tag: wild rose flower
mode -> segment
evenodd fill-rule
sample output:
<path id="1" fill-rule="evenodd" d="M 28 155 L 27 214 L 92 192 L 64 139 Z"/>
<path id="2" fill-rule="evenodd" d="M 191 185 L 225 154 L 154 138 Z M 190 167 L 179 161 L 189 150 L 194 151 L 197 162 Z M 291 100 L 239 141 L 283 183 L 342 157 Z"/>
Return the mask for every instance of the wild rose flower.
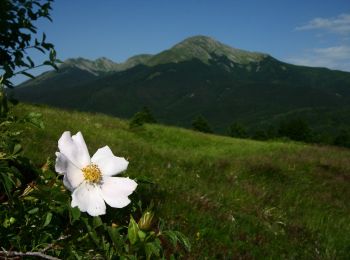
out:
<path id="1" fill-rule="evenodd" d="M 128 165 L 128 161 L 121 157 L 116 157 L 108 146 L 98 149 L 96 153 L 90 158 L 88 150 L 81 132 L 79 132 L 75 135 L 71 136 L 71 132 L 67 131 L 62 134 L 58 142 L 59 152 L 56 152 L 56 157 L 55 171 L 64 175 L 63 182 L 66 188 L 72 192 L 72 198 L 71 207 L 78 207 L 80 211 L 85 212 L 92 216 L 96 216 L 105 214 L 106 210 L 105 202 L 112 207 L 117 208 L 122 208 L 126 206 L 130 203 L 128 196 L 136 189 L 137 185 L 135 181 L 128 178 L 118 177 L 110 177 L 126 170 Z"/>

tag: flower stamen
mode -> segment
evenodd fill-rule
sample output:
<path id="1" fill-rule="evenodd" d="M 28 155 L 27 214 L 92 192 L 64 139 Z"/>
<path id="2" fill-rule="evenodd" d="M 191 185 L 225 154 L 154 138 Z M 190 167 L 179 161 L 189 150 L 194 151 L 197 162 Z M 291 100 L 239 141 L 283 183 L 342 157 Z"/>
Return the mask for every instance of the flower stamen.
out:
<path id="1" fill-rule="evenodd" d="M 96 164 L 91 164 L 82 169 L 82 170 L 85 180 L 91 183 L 98 183 L 101 181 L 102 177 L 101 171 L 100 170 Z"/>

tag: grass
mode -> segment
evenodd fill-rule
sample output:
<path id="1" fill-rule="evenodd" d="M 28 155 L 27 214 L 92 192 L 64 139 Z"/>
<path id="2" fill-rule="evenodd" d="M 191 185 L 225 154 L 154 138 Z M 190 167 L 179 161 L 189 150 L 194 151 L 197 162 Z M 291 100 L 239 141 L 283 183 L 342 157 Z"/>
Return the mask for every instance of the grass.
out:
<path id="1" fill-rule="evenodd" d="M 172 227 L 183 232 L 190 238 L 193 248 L 188 258 L 193 259 L 234 258 L 247 259 L 258 258 L 345 259 L 349 257 L 350 245 L 350 150 L 332 147 L 311 146 L 299 143 L 265 142 L 237 139 L 205 134 L 179 128 L 159 125 L 149 125 L 133 130 L 129 129 L 128 122 L 104 115 L 60 110 L 42 106 L 22 105 L 16 106 L 16 112 L 20 114 L 33 111 L 42 113 L 46 130 L 31 129 L 25 139 L 24 153 L 40 166 L 45 163 L 47 156 L 54 158 L 58 140 L 63 131 L 69 130 L 73 133 L 82 131 L 91 154 L 103 145 L 109 145 L 116 155 L 126 157 L 130 163 L 126 174 L 133 178 L 150 178 L 156 185 L 139 184 L 139 192 L 144 192 L 145 202 L 153 199 L 157 207 L 157 216 L 164 218 Z"/>

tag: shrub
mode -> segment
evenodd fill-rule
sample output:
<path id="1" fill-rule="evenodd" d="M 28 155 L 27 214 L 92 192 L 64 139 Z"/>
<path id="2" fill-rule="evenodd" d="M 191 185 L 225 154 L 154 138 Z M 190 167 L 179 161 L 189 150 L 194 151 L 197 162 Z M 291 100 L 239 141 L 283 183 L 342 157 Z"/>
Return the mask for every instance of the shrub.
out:
<path id="1" fill-rule="evenodd" d="M 301 119 L 293 119 L 289 121 L 284 121 L 280 123 L 278 131 L 278 135 L 281 137 L 287 137 L 291 139 L 291 140 L 308 142 L 312 141 L 312 132 L 307 122 Z"/>
<path id="2" fill-rule="evenodd" d="M 350 131 L 348 130 L 343 130 L 335 137 L 334 142 L 335 146 L 336 145 L 350 148 Z"/>
<path id="3" fill-rule="evenodd" d="M 209 125 L 207 121 L 204 117 L 200 115 L 201 116 L 199 116 L 193 120 L 192 125 L 192 127 L 194 130 L 206 133 L 212 133 L 211 127 Z"/>
<path id="4" fill-rule="evenodd" d="M 139 127 L 143 125 L 145 123 L 156 123 L 156 121 L 150 110 L 146 107 L 142 107 L 144 108 L 140 111 L 134 114 L 129 123 L 129 127 L 132 128 Z"/>
<path id="5" fill-rule="evenodd" d="M 248 136 L 248 134 L 246 128 L 241 124 L 237 122 L 231 124 L 228 130 L 228 135 L 232 137 L 243 138 L 247 138 Z"/>

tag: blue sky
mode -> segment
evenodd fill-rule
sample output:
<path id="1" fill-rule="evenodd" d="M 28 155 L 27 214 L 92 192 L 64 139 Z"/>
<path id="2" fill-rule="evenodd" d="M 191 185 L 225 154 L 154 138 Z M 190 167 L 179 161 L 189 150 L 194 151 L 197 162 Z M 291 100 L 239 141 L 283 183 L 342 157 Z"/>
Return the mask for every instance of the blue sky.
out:
<path id="1" fill-rule="evenodd" d="M 92 59 L 100 57 L 107 57 L 117 62 L 121 62 L 134 55 L 142 53 L 154 54 L 166 49 L 189 36 L 198 35 L 207 35 L 236 48 L 267 53 L 280 60 L 291 63 L 312 66 L 320 66 L 350 71 L 350 0 L 188 0 L 56 0 L 53 5 L 52 15 L 53 23 L 46 21 L 41 21 L 37 23 L 39 29 L 46 32 L 48 41 L 54 42 L 59 58 L 63 60 L 74 57 L 82 57 Z M 39 54 L 33 58 L 40 60 Z"/>

